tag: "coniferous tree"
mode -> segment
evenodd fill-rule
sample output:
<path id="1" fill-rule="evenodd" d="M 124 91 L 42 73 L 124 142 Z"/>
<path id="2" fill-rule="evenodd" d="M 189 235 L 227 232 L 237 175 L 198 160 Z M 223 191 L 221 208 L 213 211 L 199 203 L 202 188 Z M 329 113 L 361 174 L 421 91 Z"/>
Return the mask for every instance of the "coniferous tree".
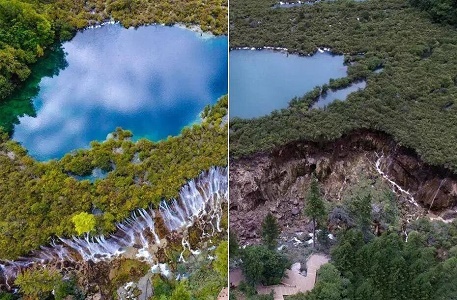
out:
<path id="1" fill-rule="evenodd" d="M 313 225 L 313 246 L 315 246 L 316 238 L 316 229 L 318 225 L 318 222 L 324 218 L 326 214 L 325 204 L 321 196 L 317 179 L 313 174 L 311 181 L 311 183 L 306 200 L 304 212 L 306 216 L 312 219 Z"/>
<path id="2" fill-rule="evenodd" d="M 279 235 L 280 231 L 277 222 L 276 218 L 270 213 L 268 213 L 262 223 L 262 238 L 263 244 L 269 248 L 269 249 L 273 250 L 276 248 Z"/>
<path id="3" fill-rule="evenodd" d="M 236 234 L 231 229 L 229 232 L 229 256 L 230 258 L 234 258 L 238 256 L 239 252 L 239 246 Z"/>
<path id="4" fill-rule="evenodd" d="M 371 230 L 371 224 L 373 223 L 372 218 L 372 198 L 370 194 L 362 196 L 357 196 L 350 202 L 349 209 L 351 214 L 357 225 L 363 233 L 366 238 L 372 235 Z"/>

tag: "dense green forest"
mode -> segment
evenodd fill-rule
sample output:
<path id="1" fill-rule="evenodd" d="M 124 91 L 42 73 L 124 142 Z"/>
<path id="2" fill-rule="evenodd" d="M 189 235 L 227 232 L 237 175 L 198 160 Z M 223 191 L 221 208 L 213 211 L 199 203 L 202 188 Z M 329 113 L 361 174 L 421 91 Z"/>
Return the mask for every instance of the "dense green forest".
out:
<path id="1" fill-rule="evenodd" d="M 454 27 L 432 22 L 427 13 L 411 6 L 407 0 L 369 0 L 361 2 L 342 0 L 290 8 L 271 8 L 276 1 L 234 0 L 230 2 L 230 39 L 231 47 L 251 46 L 256 47 L 271 46 L 288 48 L 290 52 L 313 53 L 319 47 L 329 47 L 336 53 L 344 54 L 348 69 L 348 81 L 367 79 L 367 89 L 350 95 L 345 102 L 335 102 L 324 109 L 308 109 L 323 89 L 319 88 L 300 99 L 294 99 L 288 108 L 272 112 L 269 116 L 248 120 L 233 119 L 230 127 L 231 155 L 237 157 L 268 150 L 291 141 L 303 139 L 312 140 L 332 140 L 356 128 L 371 128 L 389 133 L 401 144 L 415 149 L 422 158 L 432 164 L 443 165 L 457 171 L 457 119 L 455 99 L 457 92 L 457 32 Z M 380 67 L 384 70 L 378 74 L 373 71 Z"/>
<path id="2" fill-rule="evenodd" d="M 446 24 L 457 25 L 457 2 L 452 0 L 436 0 L 432 1 L 428 0 L 408 0 L 412 5 L 419 8 L 424 11 L 428 13 L 431 18 L 436 22 L 438 22 Z"/>
<path id="3" fill-rule="evenodd" d="M 101 143 L 93 142 L 90 149 L 68 154 L 61 159 L 47 162 L 37 162 L 17 143 L 9 139 L 6 133 L 1 134 L 0 149 L 0 200 L 2 198 L 0 228 L 0 257 L 13 259 L 49 242 L 51 237 L 77 234 L 71 219 L 76 214 L 96 208 L 101 209 L 104 213 L 96 218 L 96 229 L 100 234 L 114 229 L 114 222 L 124 219 L 135 208 L 158 204 L 160 200 L 176 197 L 180 187 L 190 179 L 196 177 L 201 171 L 206 170 L 215 165 L 223 166 L 227 165 L 227 128 L 224 124 L 227 112 L 228 99 L 225 95 L 214 106 L 205 108 L 202 114 L 203 122 L 183 129 L 181 135 L 157 142 L 143 139 L 133 143 L 130 139 L 132 132 L 119 129 L 113 134 L 113 138 Z M 76 180 L 76 176 L 89 175 L 95 167 L 109 172 L 107 177 L 92 184 L 87 180 Z M 135 155 L 140 159 L 140 163 L 133 163 Z"/>
<path id="4" fill-rule="evenodd" d="M 158 1 L 136 0 L 94 0 L 90 1 L 76 0 L 0 0 L 0 101 L 6 98 L 31 75 L 30 67 L 43 55 L 45 50 L 60 40 L 70 39 L 77 30 L 110 18 L 120 21 L 126 27 L 155 23 L 167 24 L 182 23 L 189 25 L 199 25 L 203 31 L 210 31 L 216 34 L 227 34 L 227 1 L 221 0 L 203 0 L 181 1 L 162 0 Z"/>
<path id="5" fill-rule="evenodd" d="M 289 260 L 284 254 L 277 250 L 279 236 L 281 232 L 276 219 L 270 212 L 264 219 L 259 230 L 263 242 L 259 245 L 248 245 L 240 249 L 235 232 L 230 231 L 229 241 L 230 245 L 229 254 L 229 258 L 232 263 L 238 261 L 244 276 L 245 281 L 240 282 L 238 287 L 231 289 L 230 299 L 236 299 L 239 297 L 243 299 L 254 300 L 273 300 L 273 295 L 258 295 L 256 291 L 256 286 L 260 284 L 265 285 L 272 285 L 279 284 L 285 275 L 287 268 L 290 268 L 291 264 Z"/>
<path id="6" fill-rule="evenodd" d="M 325 265 L 319 270 L 317 282 L 313 290 L 306 295 L 302 294 L 289 297 L 290 300 L 316 300 L 320 299 L 333 300 L 353 299 L 396 300 L 400 299 L 409 300 L 425 299 L 444 300 L 455 299 L 457 295 L 456 283 L 457 273 L 457 247 L 453 246 L 457 241 L 457 224 L 432 223 L 423 219 L 415 222 L 412 226 L 413 230 L 409 232 L 407 240 L 395 232 L 387 232 L 380 236 L 369 240 L 364 239 L 363 234 L 359 229 L 351 229 L 347 231 L 340 237 L 338 245 L 332 250 L 332 263 Z"/>

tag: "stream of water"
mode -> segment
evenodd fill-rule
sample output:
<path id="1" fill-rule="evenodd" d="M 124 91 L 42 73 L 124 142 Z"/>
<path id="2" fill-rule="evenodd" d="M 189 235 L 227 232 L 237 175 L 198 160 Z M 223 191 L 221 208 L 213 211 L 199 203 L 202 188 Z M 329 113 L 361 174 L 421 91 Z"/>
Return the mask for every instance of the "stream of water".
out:
<path id="1" fill-rule="evenodd" d="M 197 223 L 206 225 L 200 227 L 209 229 L 202 233 L 202 238 L 209 238 L 215 234 L 222 231 L 220 224 L 222 216 L 222 204 L 228 200 L 228 177 L 226 168 L 214 167 L 190 181 L 180 189 L 179 198 L 161 202 L 159 209 L 139 209 L 134 211 L 129 218 L 116 225 L 118 231 L 108 236 L 76 236 L 68 238 L 60 238 L 47 246 L 42 246 L 40 250 L 34 251 L 27 256 L 14 261 L 0 261 L 0 289 L 10 289 L 18 273 L 22 270 L 37 264 L 45 265 L 61 262 L 72 262 L 91 261 L 95 262 L 108 261 L 120 257 L 134 258 L 149 263 L 153 271 L 157 269 L 161 270 L 169 276 L 170 272 L 155 255 L 158 249 L 167 244 L 167 235 L 160 235 L 156 229 L 157 218 L 161 218 L 168 231 L 181 234 L 183 250 L 180 260 L 184 261 L 184 252 L 189 251 L 195 255 L 199 254 L 199 249 L 191 249 L 185 230 Z"/>

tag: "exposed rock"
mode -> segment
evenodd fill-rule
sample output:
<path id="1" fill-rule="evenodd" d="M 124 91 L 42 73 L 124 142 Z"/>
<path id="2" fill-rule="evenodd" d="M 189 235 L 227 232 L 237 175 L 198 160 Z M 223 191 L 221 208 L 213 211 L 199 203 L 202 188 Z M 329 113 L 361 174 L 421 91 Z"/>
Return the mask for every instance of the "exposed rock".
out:
<path id="1" fill-rule="evenodd" d="M 87 299 L 92 300 L 100 300 L 104 299 L 101 293 L 96 293 L 96 294 L 88 296 Z"/>
<path id="2" fill-rule="evenodd" d="M 457 211 L 449 210 L 447 211 L 446 211 L 442 214 L 442 218 L 445 220 L 448 220 L 457 218 Z"/>
<path id="3" fill-rule="evenodd" d="M 7 154 L 8 158 L 12 159 L 10 160 L 14 160 L 16 159 L 16 155 L 13 151 L 9 151 Z"/>
<path id="4" fill-rule="evenodd" d="M 300 141 L 287 144 L 269 153 L 260 153 L 238 159 L 230 159 L 230 198 L 231 228 L 239 234 L 240 242 L 243 243 L 250 239 L 250 235 L 244 234 L 243 228 L 248 232 L 257 231 L 266 213 L 271 212 L 280 217 L 279 222 L 283 230 L 293 230 L 302 227 L 308 220 L 300 213 L 303 209 L 312 172 L 316 173 L 326 200 L 340 202 L 342 194 L 347 187 L 358 182 L 361 174 L 373 181 L 384 180 L 375 167 L 375 162 L 380 159 L 380 167 L 384 173 L 404 190 L 409 192 L 420 205 L 434 211 L 446 209 L 457 204 L 457 176 L 443 167 L 432 166 L 423 162 L 414 151 L 399 145 L 389 136 L 381 132 L 362 130 L 344 136 L 332 142 L 323 143 Z M 422 213 L 422 209 L 412 207 L 408 214 Z M 406 197 L 397 191 L 399 201 L 404 202 Z"/>
<path id="5" fill-rule="evenodd" d="M 121 147 L 117 147 L 119 148 L 114 148 L 113 151 L 113 153 L 118 154 L 122 154 L 124 153 L 124 149 Z"/>

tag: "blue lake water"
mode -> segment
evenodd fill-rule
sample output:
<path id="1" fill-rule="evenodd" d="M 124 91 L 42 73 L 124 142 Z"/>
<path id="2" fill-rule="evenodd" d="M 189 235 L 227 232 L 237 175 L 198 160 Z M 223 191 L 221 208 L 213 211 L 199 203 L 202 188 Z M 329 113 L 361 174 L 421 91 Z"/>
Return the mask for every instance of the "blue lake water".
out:
<path id="1" fill-rule="evenodd" d="M 103 170 L 99 168 L 94 168 L 96 169 L 93 169 L 91 174 L 86 176 L 72 175 L 72 177 L 80 181 L 83 180 L 88 180 L 92 183 L 93 183 L 98 179 L 103 179 L 107 177 L 108 176 L 108 172 L 104 171 Z"/>
<path id="2" fill-rule="evenodd" d="M 360 82 L 356 82 L 345 88 L 337 90 L 328 90 L 326 94 L 319 97 L 318 101 L 313 104 L 312 108 L 318 109 L 316 108 L 323 108 L 330 104 L 331 103 L 337 100 L 345 100 L 350 93 L 357 92 L 357 91 L 365 89 L 366 85 L 366 81 L 358 81 Z"/>
<path id="3" fill-rule="evenodd" d="M 283 53 L 267 50 L 256 51 L 248 50 L 235 50 L 230 52 L 230 73 L 229 77 L 230 87 L 230 117 L 252 118 L 266 115 L 276 109 L 286 108 L 293 97 L 302 96 L 315 87 L 328 83 L 331 78 L 335 79 L 347 76 L 347 68 L 344 64 L 344 57 L 333 55 L 327 52 L 321 53 L 319 52 L 312 56 L 287 55 Z"/>
<path id="4" fill-rule="evenodd" d="M 118 25 L 106 25 L 99 28 L 88 29 L 79 33 L 70 41 L 62 45 L 65 52 L 66 67 L 55 76 L 42 78 L 38 87 L 40 92 L 32 99 L 36 116 L 22 116 L 14 127 L 13 139 L 20 142 L 36 159 L 43 160 L 62 157 L 66 153 L 79 148 L 88 148 L 91 140 L 102 140 L 118 126 L 132 131 L 135 139 L 144 137 L 156 141 L 179 133 L 182 128 L 198 120 L 199 114 L 207 104 L 215 103 L 219 97 L 227 93 L 228 42 L 226 37 L 211 37 L 177 27 L 153 26 L 141 27 L 137 29 L 125 29 Z"/>

